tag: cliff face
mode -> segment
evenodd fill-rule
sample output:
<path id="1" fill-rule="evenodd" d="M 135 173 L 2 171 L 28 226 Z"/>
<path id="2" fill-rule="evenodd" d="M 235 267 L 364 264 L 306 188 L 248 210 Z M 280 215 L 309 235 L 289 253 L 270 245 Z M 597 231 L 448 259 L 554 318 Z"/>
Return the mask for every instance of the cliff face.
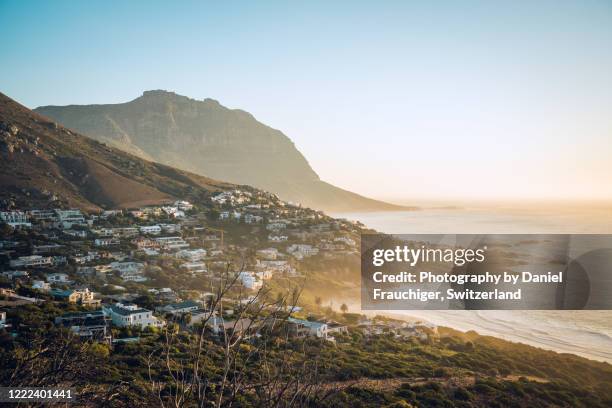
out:
<path id="1" fill-rule="evenodd" d="M 0 93 L 0 199 L 6 204 L 14 204 L 26 208 L 34 206 L 56 206 L 60 204 L 89 209 L 132 207 L 150 204 L 159 204 L 186 197 L 196 200 L 204 198 L 214 192 L 233 187 L 230 185 L 156 163 L 150 162 L 78 134 L 28 109 Z"/>
<path id="2" fill-rule="evenodd" d="M 199 101 L 167 91 L 146 91 L 142 96 L 130 102 L 119 104 L 75 106 L 49 106 L 37 108 L 35 111 L 86 135 L 144 158 L 214 178 L 240 184 L 247 184 L 276 193 L 283 199 L 301 203 L 306 206 L 331 211 L 397 210 L 401 207 L 366 198 L 322 182 L 291 140 L 281 132 L 259 122 L 250 114 L 244 111 L 228 109 L 212 99 Z"/>

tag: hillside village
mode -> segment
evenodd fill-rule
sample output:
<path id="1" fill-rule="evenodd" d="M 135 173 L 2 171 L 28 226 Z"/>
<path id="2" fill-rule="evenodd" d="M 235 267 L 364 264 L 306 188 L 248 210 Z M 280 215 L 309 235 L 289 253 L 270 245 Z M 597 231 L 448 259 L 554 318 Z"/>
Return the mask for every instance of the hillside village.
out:
<path id="1" fill-rule="evenodd" d="M 0 278 L 0 305 L 3 327 L 19 337 L 19 325 L 11 327 L 11 311 L 27 304 L 39 305 L 45 302 L 58 302 L 73 305 L 69 312 L 53 317 L 55 325 L 68 327 L 81 338 L 113 344 L 124 341 L 137 341 L 140 333 L 158 330 L 170 322 L 177 323 L 182 330 L 193 330 L 203 322 L 214 336 L 227 331 L 250 331 L 242 335 L 254 335 L 254 328 L 234 315 L 234 310 L 252 299 L 264 288 L 275 288 L 278 293 L 291 286 L 299 286 L 306 277 L 302 269 L 305 263 L 358 257 L 362 224 L 334 219 L 322 213 L 282 201 L 275 195 L 257 190 L 234 189 L 212 195 L 202 208 L 182 199 L 165 205 L 87 213 L 74 209 L 55 208 L 31 209 L 9 207 L 0 213 L 3 226 L 0 244 L 3 262 Z M 422 323 L 418 325 L 388 320 L 379 321 L 360 316 L 350 321 L 337 322 L 320 310 L 312 310 L 311 303 L 305 307 L 299 300 L 291 306 L 287 323 L 295 337 L 311 336 L 334 342 L 334 333 L 347 333 L 350 326 L 367 334 L 394 332 L 398 336 L 415 337 L 424 341 L 435 332 L 435 327 Z M 224 299 L 223 311 L 211 307 L 220 288 L 230 277 L 232 287 Z"/>

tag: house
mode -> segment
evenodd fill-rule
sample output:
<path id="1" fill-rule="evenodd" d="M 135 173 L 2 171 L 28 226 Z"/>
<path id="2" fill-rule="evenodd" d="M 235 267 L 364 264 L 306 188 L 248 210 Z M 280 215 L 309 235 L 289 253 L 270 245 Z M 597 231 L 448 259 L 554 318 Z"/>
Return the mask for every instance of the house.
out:
<path id="1" fill-rule="evenodd" d="M 139 250 L 150 249 L 156 249 L 160 247 L 160 243 L 152 239 L 143 237 L 139 237 L 132 240 L 131 243 L 135 245 Z"/>
<path id="2" fill-rule="evenodd" d="M 125 271 L 120 271 L 119 274 L 122 280 L 126 281 L 137 282 L 144 282 L 148 280 L 148 278 L 144 276 L 143 272 L 141 271 L 129 270 Z"/>
<path id="3" fill-rule="evenodd" d="M 97 251 L 88 251 L 88 253 L 86 254 L 78 254 L 72 257 L 72 259 L 75 263 L 80 265 L 95 261 L 96 260 L 101 259 L 103 254 Z"/>
<path id="4" fill-rule="evenodd" d="M 12 280 L 18 278 L 25 278 L 29 277 L 29 273 L 26 271 L 10 270 L 12 271 L 5 271 L 0 274 L 1 275 L 7 279 Z"/>
<path id="5" fill-rule="evenodd" d="M 185 218 L 186 216 L 184 211 L 180 210 L 177 210 L 170 214 L 173 218 Z"/>
<path id="6" fill-rule="evenodd" d="M 335 242 L 339 242 L 343 243 L 348 246 L 353 247 L 357 246 L 356 245 L 356 242 L 352 239 L 348 237 L 344 236 L 340 237 L 338 237 L 334 239 Z"/>
<path id="7" fill-rule="evenodd" d="M 38 210 L 34 209 L 29 211 L 29 215 L 34 219 L 38 221 L 46 221 L 50 222 L 57 221 L 57 216 L 55 211 L 53 210 Z"/>
<path id="8" fill-rule="evenodd" d="M 263 222 L 263 217 L 261 216 L 251 214 L 247 214 L 244 216 L 244 220 L 246 224 L 252 224 L 259 223 Z"/>
<path id="9" fill-rule="evenodd" d="M 187 300 L 182 302 L 177 303 L 173 303 L 156 308 L 157 313 L 168 313 L 174 315 L 180 315 L 192 312 L 201 308 L 201 304 L 195 301 L 191 300 Z"/>
<path id="10" fill-rule="evenodd" d="M 328 321 L 327 324 L 327 334 L 334 333 L 348 334 L 348 326 L 342 324 L 334 321 Z"/>
<path id="11" fill-rule="evenodd" d="M 65 210 L 56 209 L 55 212 L 59 223 L 61 227 L 65 229 L 69 229 L 76 225 L 86 225 L 86 221 L 81 211 L 77 209 Z"/>
<path id="12" fill-rule="evenodd" d="M 288 236 L 284 235 L 272 235 L 272 234 L 268 236 L 268 240 L 271 242 L 284 242 L 288 240 Z"/>
<path id="13" fill-rule="evenodd" d="M 256 256 L 259 258 L 267 260 L 276 260 L 279 255 L 279 253 L 278 249 L 274 248 L 267 248 L 265 249 L 261 249 L 256 251 Z"/>
<path id="14" fill-rule="evenodd" d="M 263 270 L 265 271 L 257 272 L 255 275 L 261 280 L 268 280 L 272 278 L 273 276 L 273 272 L 270 270 Z"/>
<path id="15" fill-rule="evenodd" d="M 94 241 L 94 245 L 100 247 L 112 246 L 120 244 L 120 240 L 119 240 L 115 238 L 96 238 Z"/>
<path id="16" fill-rule="evenodd" d="M 98 229 L 92 229 L 91 232 L 97 236 L 104 237 L 110 237 L 115 236 L 115 230 L 112 228 L 100 228 Z"/>
<path id="17" fill-rule="evenodd" d="M 78 230 L 66 229 L 68 230 L 64 230 L 63 233 L 69 236 L 70 236 L 78 238 L 86 238 L 87 236 L 87 231 L 85 230 Z"/>
<path id="18" fill-rule="evenodd" d="M 144 219 L 148 218 L 147 214 L 144 211 L 140 210 L 132 210 L 130 211 L 129 212 L 130 216 L 140 219 Z"/>
<path id="19" fill-rule="evenodd" d="M 221 220 L 226 220 L 230 218 L 230 212 L 228 211 L 222 211 L 221 213 L 220 211 L 219 218 Z"/>
<path id="20" fill-rule="evenodd" d="M 328 325 L 324 322 L 303 320 L 290 317 L 289 316 L 288 321 L 302 327 L 308 335 L 329 340 L 334 339 L 328 335 Z"/>
<path id="21" fill-rule="evenodd" d="M 159 224 L 163 232 L 168 233 L 179 233 L 181 230 L 181 225 L 179 224 Z"/>
<path id="22" fill-rule="evenodd" d="M 135 227 L 122 227 L 118 228 L 114 228 L 113 231 L 113 235 L 116 236 L 127 238 L 136 237 L 139 233 L 139 229 Z"/>
<path id="23" fill-rule="evenodd" d="M 30 217 L 27 213 L 19 211 L 2 211 L 0 214 L 0 220 L 14 228 L 19 227 L 24 227 L 28 228 L 31 227 Z"/>
<path id="24" fill-rule="evenodd" d="M 111 217 L 124 215 L 122 210 L 106 210 L 101 213 L 101 218 L 106 218 L 104 219 Z"/>
<path id="25" fill-rule="evenodd" d="M 208 252 L 204 249 L 200 248 L 191 250 L 186 249 L 178 251 L 174 256 L 181 259 L 185 259 L 191 261 L 197 261 L 201 260 L 206 257 L 207 253 Z"/>
<path id="26" fill-rule="evenodd" d="M 2 311 L 0 311 L 0 329 L 7 327 L 6 318 L 6 312 Z"/>
<path id="27" fill-rule="evenodd" d="M 45 257 L 38 255 L 33 255 L 29 256 L 23 256 L 9 262 L 10 267 L 17 268 L 42 267 L 48 267 L 53 265 L 54 261 L 53 257 Z"/>
<path id="28" fill-rule="evenodd" d="M 55 318 L 55 324 L 59 326 L 67 327 L 82 340 L 90 341 L 94 341 L 111 344 L 112 336 L 110 328 L 110 318 L 106 316 L 102 310 L 97 311 L 68 313 Z"/>
<path id="29" fill-rule="evenodd" d="M 32 249 L 32 254 L 49 254 L 58 250 L 64 247 L 64 245 L 56 244 L 45 244 L 43 245 L 34 245 Z"/>
<path id="30" fill-rule="evenodd" d="M 161 248 L 172 251 L 184 249 L 189 247 L 189 244 L 183 240 L 180 236 L 172 236 L 166 237 L 155 238 L 155 241 L 158 242 Z"/>
<path id="31" fill-rule="evenodd" d="M 45 291 L 49 291 L 51 288 L 51 287 L 50 283 L 39 280 L 34 280 L 31 288 L 37 290 Z"/>
<path id="32" fill-rule="evenodd" d="M 111 318 L 113 325 L 120 327 L 136 326 L 141 328 L 152 327 L 163 327 L 164 323 L 163 321 L 154 316 L 152 311 L 140 307 L 134 304 L 127 304 L 117 303 L 115 304 L 103 307 L 104 314 Z"/>
<path id="33" fill-rule="evenodd" d="M 283 260 L 257 260 L 256 269 L 260 271 L 267 270 L 271 270 L 277 272 L 289 273 L 290 274 L 295 272 L 294 268 L 287 261 Z"/>
<path id="34" fill-rule="evenodd" d="M 188 262 L 181 264 L 181 268 L 185 269 L 189 272 L 193 274 L 194 273 L 206 273 L 207 271 L 207 267 L 205 263 L 203 262 Z"/>
<path id="35" fill-rule="evenodd" d="M 194 206 L 190 202 L 182 200 L 180 200 L 174 202 L 174 206 L 175 206 L 180 210 L 184 211 L 188 211 L 192 210 Z"/>
<path id="36" fill-rule="evenodd" d="M 87 288 L 80 290 L 63 290 L 55 289 L 50 292 L 56 298 L 72 303 L 80 304 L 86 306 L 96 306 L 100 305 L 100 300 L 94 298 L 94 292 L 92 292 Z"/>
<path id="37" fill-rule="evenodd" d="M 191 312 L 191 318 L 187 325 L 191 327 L 197 324 L 201 324 L 202 322 L 212 318 L 213 317 L 214 317 L 216 312 L 212 312 L 208 310 L 202 309 L 198 309 Z"/>
<path id="38" fill-rule="evenodd" d="M 252 290 L 258 290 L 263 286 L 263 282 L 252 272 L 243 271 L 238 274 L 238 279 L 242 284 L 246 288 Z"/>
<path id="39" fill-rule="evenodd" d="M 159 235 L 162 231 L 162 230 L 161 226 L 157 225 L 153 225 L 149 226 L 141 226 L 139 229 L 142 234 L 155 235 Z"/>
<path id="40" fill-rule="evenodd" d="M 214 316 L 207 321 L 206 326 L 212 329 L 212 331 L 215 335 L 219 335 L 225 333 L 229 335 L 243 336 L 244 338 L 248 338 L 257 333 L 257 329 L 254 325 L 252 319 L 244 318 L 236 320 L 226 320 L 222 317 Z"/>
<path id="41" fill-rule="evenodd" d="M 111 269 L 118 272 L 120 276 L 124 281 L 143 282 L 148 279 L 143 275 L 144 264 L 139 262 L 113 262 L 108 265 Z"/>
<path id="42" fill-rule="evenodd" d="M 277 230 L 284 229 L 288 226 L 287 225 L 285 222 L 277 221 L 273 221 L 275 222 L 270 222 L 266 227 L 266 229 L 271 230 Z"/>
<path id="43" fill-rule="evenodd" d="M 67 274 L 63 273 L 50 273 L 52 274 L 47 274 L 46 278 L 47 282 L 52 283 L 60 283 L 58 284 L 64 283 L 68 283 L 72 282 L 67 278 L 69 278 Z"/>
<path id="44" fill-rule="evenodd" d="M 295 258 L 300 259 L 307 257 L 313 256 L 318 254 L 319 249 L 311 245 L 305 244 L 292 244 L 287 248 L 287 252 L 293 255 Z"/>
<path id="45" fill-rule="evenodd" d="M 179 299 L 176 293 L 170 288 L 163 288 L 157 289 L 153 288 L 148 290 L 148 292 L 154 295 L 158 301 L 165 302 L 178 302 Z"/>
<path id="46" fill-rule="evenodd" d="M 133 262 L 130 261 L 126 262 L 111 262 L 108 266 L 113 270 L 120 272 L 141 272 L 144 268 L 144 264 L 139 262 Z"/>

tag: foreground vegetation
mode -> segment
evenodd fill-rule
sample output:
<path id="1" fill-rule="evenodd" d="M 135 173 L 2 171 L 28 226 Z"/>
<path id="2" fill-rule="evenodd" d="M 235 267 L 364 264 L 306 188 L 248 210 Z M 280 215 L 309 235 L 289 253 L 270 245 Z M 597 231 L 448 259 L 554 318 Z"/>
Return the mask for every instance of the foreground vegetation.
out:
<path id="1" fill-rule="evenodd" d="M 138 342 L 116 344 L 111 350 L 107 345 L 79 342 L 69 332 L 56 328 L 49 317 L 75 307 L 60 303 L 47 303 L 41 306 L 28 306 L 10 311 L 11 317 L 19 327 L 21 335 L 15 339 L 4 332 L 0 336 L 0 384 L 15 386 L 69 386 L 78 388 L 82 405 L 95 406 L 304 406 L 340 407 L 417 406 L 427 407 L 554 406 L 605 407 L 612 406 L 612 366 L 571 355 L 564 355 L 476 334 L 441 328 L 438 336 L 422 340 L 398 337 L 391 333 L 367 336 L 361 329 L 353 328 L 345 335 L 337 334 L 335 343 L 314 338 L 289 338 L 280 330 L 243 340 L 231 354 L 231 370 L 223 372 L 226 343 L 222 338 L 207 335 L 203 340 L 203 352 L 199 357 L 203 382 L 207 381 L 206 396 L 198 398 L 181 388 L 188 384 L 192 352 L 199 341 L 198 333 L 178 330 L 179 322 L 169 325 L 166 330 L 151 330 L 122 333 L 140 337 Z M 357 315 L 345 314 L 336 317 L 347 322 L 354 321 Z M 223 390 L 218 389 L 223 375 L 228 377 Z"/>

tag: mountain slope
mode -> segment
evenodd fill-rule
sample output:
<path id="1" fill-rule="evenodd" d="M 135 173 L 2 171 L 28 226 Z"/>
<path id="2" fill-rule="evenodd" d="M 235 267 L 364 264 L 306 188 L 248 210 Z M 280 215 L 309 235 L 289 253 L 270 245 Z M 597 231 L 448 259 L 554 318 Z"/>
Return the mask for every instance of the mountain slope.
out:
<path id="1" fill-rule="evenodd" d="M 120 104 L 75 106 L 52 106 L 38 107 L 35 111 L 86 135 L 145 158 L 203 175 L 240 184 L 247 184 L 276 193 L 283 199 L 301 203 L 305 206 L 332 211 L 400 210 L 405 208 L 364 197 L 336 187 L 321 180 L 289 138 L 282 133 L 259 122 L 250 114 L 244 111 L 228 109 L 212 99 L 198 101 L 166 91 L 145 91 L 142 96 L 130 102 Z"/>
<path id="2" fill-rule="evenodd" d="M 164 165 L 147 161 L 73 132 L 28 109 L 0 93 L 0 198 L 5 204 L 12 203 L 28 206 L 43 206 L 61 203 L 86 209 L 116 208 L 165 203 L 179 198 L 190 197 L 196 200 L 201 199 L 213 192 L 233 187 L 232 185 L 168 167 Z"/>

